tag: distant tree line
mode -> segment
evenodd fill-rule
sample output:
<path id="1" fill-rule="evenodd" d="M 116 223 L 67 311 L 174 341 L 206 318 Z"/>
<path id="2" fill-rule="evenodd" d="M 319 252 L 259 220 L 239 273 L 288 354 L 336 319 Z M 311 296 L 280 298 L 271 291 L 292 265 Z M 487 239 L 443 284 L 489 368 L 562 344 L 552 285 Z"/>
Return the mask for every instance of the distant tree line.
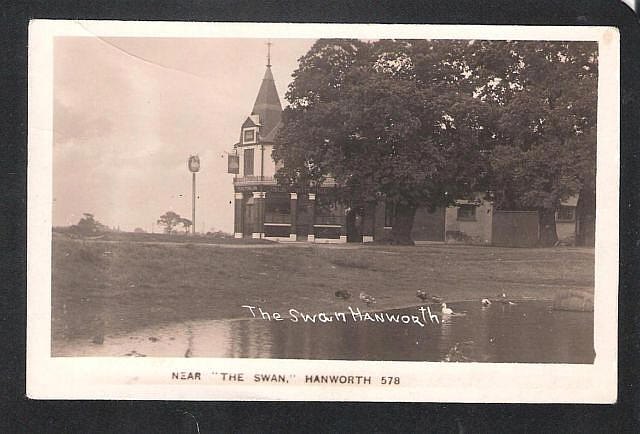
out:
<path id="1" fill-rule="evenodd" d="M 92 213 L 83 213 L 83 217 L 79 220 L 77 224 L 71 225 L 67 227 L 60 227 L 54 228 L 56 231 L 69 233 L 84 236 L 97 236 L 112 231 L 112 229 L 98 221 Z"/>
<path id="2" fill-rule="evenodd" d="M 83 213 L 83 217 L 76 224 L 66 227 L 54 227 L 54 231 L 84 236 L 96 236 L 111 232 L 119 232 L 119 229 L 113 229 L 103 224 L 95 218 L 94 214 L 90 213 Z M 182 217 L 178 214 L 172 211 L 167 211 L 156 221 L 162 227 L 165 234 L 175 234 L 180 227 L 184 229 L 184 233 L 188 233 L 192 225 L 191 220 Z M 223 231 L 212 228 L 206 233 L 206 237 L 221 238 L 231 237 L 232 235 Z M 142 227 L 136 227 L 133 232 L 136 233 L 148 233 Z"/>

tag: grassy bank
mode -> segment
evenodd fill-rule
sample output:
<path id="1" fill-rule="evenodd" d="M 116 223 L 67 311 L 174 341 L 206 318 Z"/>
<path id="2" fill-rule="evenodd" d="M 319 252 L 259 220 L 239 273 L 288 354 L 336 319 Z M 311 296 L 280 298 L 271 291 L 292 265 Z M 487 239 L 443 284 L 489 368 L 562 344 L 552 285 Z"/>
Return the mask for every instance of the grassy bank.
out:
<path id="1" fill-rule="evenodd" d="M 477 299 L 503 292 L 514 298 L 527 297 L 550 298 L 562 289 L 579 289 L 593 291 L 593 250 L 565 248 L 545 249 L 522 249 L 437 245 L 409 247 L 391 246 L 369 246 L 357 248 L 326 246 L 277 246 L 273 248 L 246 245 L 240 248 L 192 243 L 159 243 L 82 241 L 56 238 L 53 242 L 52 331 L 54 340 L 88 338 L 157 324 L 202 319 L 247 318 L 250 314 L 241 305 L 259 306 L 266 310 L 285 313 L 292 307 L 304 312 L 341 311 L 349 305 L 365 308 L 357 296 L 362 290 L 377 298 L 376 308 L 407 306 L 420 302 L 415 296 L 417 288 L 450 300 Z M 337 299 L 333 294 L 338 289 L 349 290 L 354 296 L 348 301 Z"/>
<path id="2" fill-rule="evenodd" d="M 189 243 L 194 244 L 271 244 L 275 241 L 248 238 L 236 239 L 230 235 L 222 235 L 216 234 L 212 235 L 196 234 L 193 235 L 182 232 L 170 234 L 162 233 L 146 233 L 124 232 L 108 232 L 92 235 L 81 235 L 68 230 L 57 229 L 53 231 L 53 235 L 54 239 L 72 239 L 90 241 L 144 242 L 176 243 L 181 244 Z"/>

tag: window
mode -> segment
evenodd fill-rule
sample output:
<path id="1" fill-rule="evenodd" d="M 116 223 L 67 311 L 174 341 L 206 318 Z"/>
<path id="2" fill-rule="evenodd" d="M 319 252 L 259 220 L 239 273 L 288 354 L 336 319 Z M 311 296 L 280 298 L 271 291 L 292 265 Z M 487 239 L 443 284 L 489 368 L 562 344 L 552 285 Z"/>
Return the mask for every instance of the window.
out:
<path id="1" fill-rule="evenodd" d="M 574 221 L 575 215 L 575 207 L 571 206 L 560 206 L 560 207 L 557 214 L 557 220 L 560 221 Z"/>
<path id="2" fill-rule="evenodd" d="M 476 221 L 476 206 L 467 204 L 462 204 L 458 206 L 457 216 L 457 220 L 468 221 Z"/>
<path id="3" fill-rule="evenodd" d="M 255 142 L 255 130 L 251 129 L 249 129 L 244 131 L 244 137 L 243 142 L 246 143 L 251 143 Z"/>
<path id="4" fill-rule="evenodd" d="M 385 217 L 384 226 L 387 227 L 392 227 L 394 222 L 395 209 L 395 205 L 391 202 L 386 202 L 385 205 Z"/>
<path id="5" fill-rule="evenodd" d="M 274 223 L 284 223 L 288 224 L 291 223 L 290 213 L 291 211 L 291 201 L 288 193 L 270 192 L 266 195 L 265 208 L 265 222 Z M 289 233 L 287 232 L 286 236 L 288 237 Z"/>
<path id="6" fill-rule="evenodd" d="M 337 204 L 336 200 L 332 197 L 328 195 L 322 195 L 318 194 L 316 197 L 316 203 L 315 214 L 318 216 L 332 216 L 336 215 L 337 211 Z"/>
<path id="7" fill-rule="evenodd" d="M 250 176 L 254 174 L 254 150 L 252 149 L 245 149 L 244 152 L 244 171 L 243 175 L 246 176 Z"/>
<path id="8" fill-rule="evenodd" d="M 266 201 L 265 208 L 265 212 L 271 214 L 280 214 L 289 215 L 291 208 L 291 202 L 290 197 L 288 193 L 269 193 Z"/>
<path id="9" fill-rule="evenodd" d="M 341 211 L 341 209 L 333 194 L 328 193 L 326 194 L 317 194 L 315 202 L 315 224 L 334 225 L 342 225 L 344 221 L 344 215 Z"/>

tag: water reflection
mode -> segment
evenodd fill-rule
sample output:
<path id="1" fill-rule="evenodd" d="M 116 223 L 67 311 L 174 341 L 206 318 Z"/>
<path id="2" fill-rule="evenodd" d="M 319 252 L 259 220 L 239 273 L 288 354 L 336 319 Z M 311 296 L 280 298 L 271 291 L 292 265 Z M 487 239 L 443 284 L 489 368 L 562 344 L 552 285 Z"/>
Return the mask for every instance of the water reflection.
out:
<path id="1" fill-rule="evenodd" d="M 450 307 L 463 315 L 444 316 L 440 325 L 428 323 L 423 327 L 413 324 L 382 323 L 365 321 L 353 322 L 349 316 L 346 323 L 338 322 L 319 324 L 285 321 L 246 320 L 209 323 L 201 333 L 208 338 L 197 346 L 197 357 L 281 358 L 363 360 L 435 361 L 511 362 L 548 363 L 593 363 L 593 313 L 558 311 L 552 311 L 548 302 L 528 301 L 512 306 L 494 304 L 484 309 L 479 302 L 455 303 Z M 389 312 L 413 315 L 418 313 L 416 308 Z"/>

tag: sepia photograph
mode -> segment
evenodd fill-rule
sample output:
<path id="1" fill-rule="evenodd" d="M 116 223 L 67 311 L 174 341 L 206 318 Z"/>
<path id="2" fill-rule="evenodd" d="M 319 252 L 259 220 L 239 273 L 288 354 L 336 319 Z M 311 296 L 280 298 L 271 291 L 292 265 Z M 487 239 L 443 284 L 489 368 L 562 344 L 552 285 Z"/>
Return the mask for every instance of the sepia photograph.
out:
<path id="1" fill-rule="evenodd" d="M 52 361 L 163 359 L 210 359 L 295 361 L 432 362 L 439 366 L 550 365 L 593 366 L 599 353 L 595 315 L 602 297 L 616 297 L 618 286 L 596 289 L 597 260 L 603 227 L 600 182 L 617 191 L 617 173 L 600 174 L 602 154 L 617 154 L 616 142 L 603 142 L 601 118 L 602 42 L 593 37 L 542 37 L 538 39 L 476 34 L 466 37 L 376 33 L 310 32 L 290 37 L 283 33 L 206 35 L 131 35 L 115 32 L 57 35 L 51 37 L 50 118 L 50 286 L 38 304 L 48 336 L 38 336 Z M 371 384 L 368 375 L 331 375 L 316 371 L 297 378 L 304 383 Z M 249 375 L 252 382 L 289 383 L 292 375 L 266 371 Z M 171 379 L 197 381 L 205 376 L 200 370 L 171 370 Z M 224 381 L 236 381 L 239 374 L 221 370 L 208 373 Z M 382 384 L 400 384 L 401 378 L 391 374 Z"/>

